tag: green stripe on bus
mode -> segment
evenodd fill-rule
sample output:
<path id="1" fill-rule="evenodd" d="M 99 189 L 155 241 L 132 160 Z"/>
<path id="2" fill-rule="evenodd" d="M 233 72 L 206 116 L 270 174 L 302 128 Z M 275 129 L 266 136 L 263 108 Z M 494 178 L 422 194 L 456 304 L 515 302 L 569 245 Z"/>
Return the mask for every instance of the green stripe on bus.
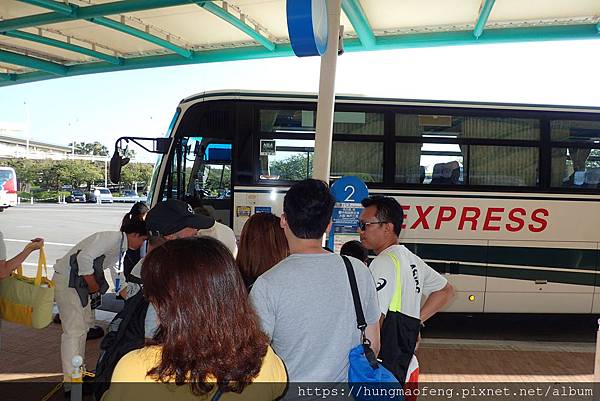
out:
<path id="1" fill-rule="evenodd" d="M 598 250 L 588 249 L 555 248 L 529 247 L 509 247 L 477 245 L 462 245 L 415 243 L 402 243 L 409 249 L 423 259 L 431 259 L 438 260 L 497 264 L 572 269 L 596 271 L 598 264 Z"/>
<path id="2" fill-rule="evenodd" d="M 588 273 L 575 272 L 553 271 L 512 267 L 481 266 L 465 264 L 460 264 L 457 274 L 480 277 L 501 278 L 529 281 L 544 280 L 555 283 L 579 285 L 592 286 L 600 286 L 600 284 L 595 276 L 592 272 Z M 442 264 L 435 262 L 430 262 L 429 265 L 437 271 L 444 271 Z"/>

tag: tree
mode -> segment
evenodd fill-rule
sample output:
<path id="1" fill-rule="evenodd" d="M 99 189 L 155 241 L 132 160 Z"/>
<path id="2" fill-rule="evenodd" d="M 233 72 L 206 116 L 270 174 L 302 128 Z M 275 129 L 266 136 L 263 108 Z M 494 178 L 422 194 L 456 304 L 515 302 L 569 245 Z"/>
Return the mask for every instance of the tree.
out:
<path id="1" fill-rule="evenodd" d="M 127 148 L 121 149 L 121 156 L 126 158 L 133 159 L 134 159 L 136 154 L 135 151 L 135 150 Z"/>
<path id="2" fill-rule="evenodd" d="M 135 163 L 130 163 L 123 167 L 121 175 L 121 182 L 127 186 L 131 186 L 134 182 L 145 184 L 143 185 L 148 185 L 152 175 L 153 169 L 153 164 Z"/>
<path id="3" fill-rule="evenodd" d="M 109 151 L 107 147 L 96 141 L 97 142 L 89 143 L 83 142 L 75 143 L 75 154 L 90 155 L 105 156 L 109 156 Z M 68 145 L 73 147 L 73 142 Z"/>
<path id="4" fill-rule="evenodd" d="M 231 189 L 231 170 L 229 166 L 219 166 L 222 168 L 216 168 L 213 166 L 209 166 L 209 170 L 204 187 L 204 189 L 208 190 L 214 195 L 219 195 L 223 189 Z"/>
<path id="5" fill-rule="evenodd" d="M 282 160 L 275 160 L 270 165 L 270 176 L 279 176 L 279 179 L 284 180 L 304 180 L 312 175 L 313 159 L 310 155 L 310 152 L 305 154 L 296 154 Z"/>
<path id="6" fill-rule="evenodd" d="M 103 179 L 103 168 L 97 163 L 85 160 L 64 160 L 62 165 L 66 167 L 65 178 L 68 184 L 72 185 L 73 188 L 81 187 L 83 184 L 89 190 L 94 183 Z"/>
<path id="7" fill-rule="evenodd" d="M 68 168 L 60 161 L 44 160 L 40 162 L 40 173 L 39 177 L 40 183 L 40 187 L 45 190 L 60 190 L 62 186 L 67 182 Z"/>

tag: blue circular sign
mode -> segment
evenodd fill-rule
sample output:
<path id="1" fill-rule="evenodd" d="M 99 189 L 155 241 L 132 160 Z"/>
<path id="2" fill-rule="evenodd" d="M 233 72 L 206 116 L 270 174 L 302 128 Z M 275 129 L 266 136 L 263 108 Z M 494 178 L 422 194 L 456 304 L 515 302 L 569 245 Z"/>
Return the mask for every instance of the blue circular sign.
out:
<path id="1" fill-rule="evenodd" d="M 331 188 L 331 192 L 335 198 L 336 202 L 345 203 L 359 203 L 364 199 L 368 197 L 368 189 L 365 183 L 360 178 L 353 176 L 344 176 L 334 182 Z"/>
<path id="2" fill-rule="evenodd" d="M 327 0 L 287 0 L 286 4 L 288 28 L 288 31 L 293 51 L 299 57 L 322 55 L 326 52 L 327 48 L 328 29 Z"/>

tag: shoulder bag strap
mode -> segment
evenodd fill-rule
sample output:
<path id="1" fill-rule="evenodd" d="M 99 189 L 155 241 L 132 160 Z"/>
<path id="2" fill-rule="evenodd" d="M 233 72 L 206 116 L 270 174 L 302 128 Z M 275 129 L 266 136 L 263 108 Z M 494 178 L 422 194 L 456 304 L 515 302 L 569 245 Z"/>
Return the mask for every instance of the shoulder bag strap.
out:
<path id="1" fill-rule="evenodd" d="M 34 286 L 36 287 L 40 287 L 42 283 L 43 272 L 47 278 L 47 272 L 46 261 L 44 249 L 43 247 L 39 249 L 38 266 L 36 276 L 34 280 Z"/>
<path id="2" fill-rule="evenodd" d="M 372 369 L 378 369 L 379 365 L 375 354 L 371 347 L 370 340 L 366 338 L 365 331 L 367 326 L 361 304 L 360 296 L 353 267 L 350 261 L 346 256 L 342 255 L 346 268 L 352 293 L 355 310 L 357 318 L 357 327 L 361 332 L 361 340 L 365 357 Z"/>
<path id="3" fill-rule="evenodd" d="M 346 256 L 342 255 L 343 260 L 346 267 L 352 293 L 354 305 L 357 321 L 357 327 L 362 333 L 364 338 L 364 331 L 366 327 L 366 323 L 361 304 L 360 296 L 353 267 L 350 261 Z"/>
<path id="4" fill-rule="evenodd" d="M 223 390 L 222 392 L 221 388 L 217 387 L 217 389 L 213 396 L 212 395 L 211 401 L 218 401 L 221 397 L 223 394 Z"/>

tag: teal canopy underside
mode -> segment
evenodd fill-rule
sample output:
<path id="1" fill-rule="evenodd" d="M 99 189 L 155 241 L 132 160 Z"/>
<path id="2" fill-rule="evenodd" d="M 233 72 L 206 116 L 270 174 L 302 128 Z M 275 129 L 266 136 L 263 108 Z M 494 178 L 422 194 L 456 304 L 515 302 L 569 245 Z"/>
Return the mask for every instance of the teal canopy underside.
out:
<path id="1" fill-rule="evenodd" d="M 8 0 L 0 10 L 0 87 L 55 78 L 134 69 L 264 58 L 293 56 L 286 28 L 284 0 L 270 2 L 185 0 L 56 1 L 52 0 Z M 507 1 L 518 7 L 517 0 L 482 0 L 477 10 L 469 9 L 473 2 L 457 2 L 465 7 L 448 13 L 448 21 L 438 14 L 411 18 L 401 3 L 388 0 L 342 0 L 342 23 L 345 27 L 344 48 L 347 52 L 540 41 L 600 39 L 598 19 L 600 7 L 587 0 L 574 0 L 555 10 L 540 9 L 538 18 L 532 18 L 532 9 L 519 18 L 515 10 L 507 10 Z M 441 12 L 432 8 L 438 2 L 423 0 L 421 6 L 431 13 Z"/>

